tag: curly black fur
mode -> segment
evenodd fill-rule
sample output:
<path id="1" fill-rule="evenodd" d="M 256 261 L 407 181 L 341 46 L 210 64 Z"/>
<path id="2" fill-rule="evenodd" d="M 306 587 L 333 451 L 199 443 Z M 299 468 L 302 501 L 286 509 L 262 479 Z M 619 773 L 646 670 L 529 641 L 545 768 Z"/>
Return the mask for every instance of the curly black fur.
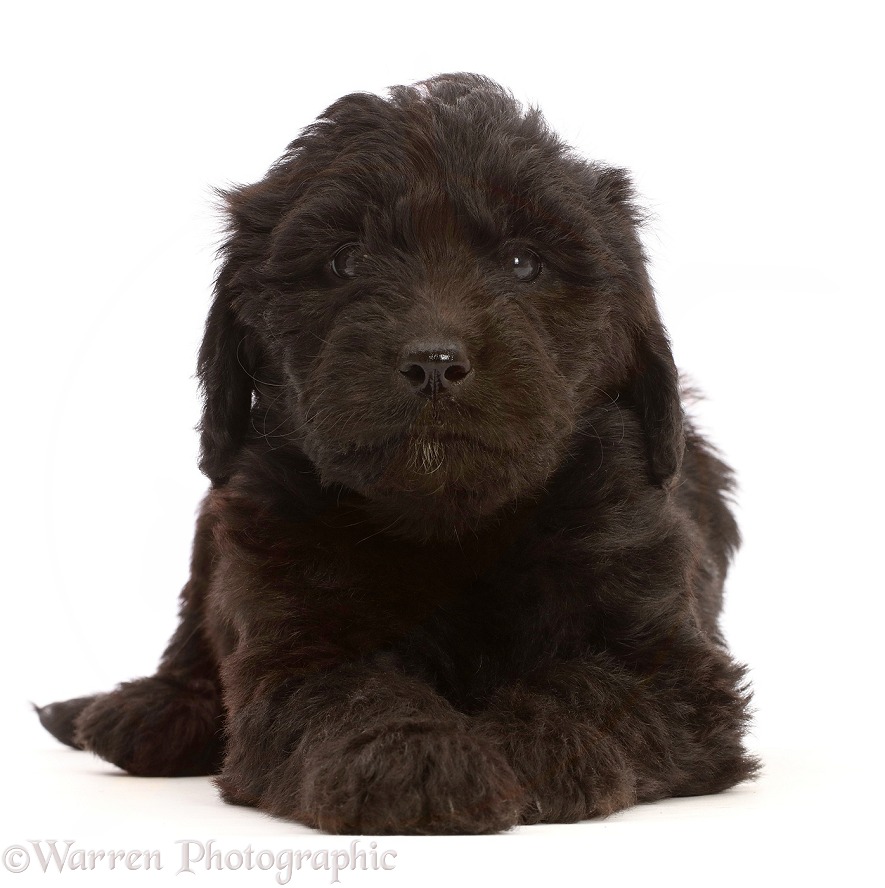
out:
<path id="1" fill-rule="evenodd" d="M 459 73 L 392 90 L 387 98 L 358 93 L 339 100 L 297 138 L 261 182 L 225 193 L 231 227 L 198 362 L 204 398 L 201 467 L 213 482 L 197 526 L 191 578 L 182 594 L 181 621 L 155 676 L 124 684 L 110 694 L 57 703 L 38 711 L 52 734 L 138 775 L 214 774 L 225 798 L 334 833 L 489 833 L 520 823 L 577 821 L 662 797 L 717 792 L 752 776 L 758 765 L 742 748 L 749 700 L 743 669 L 729 657 L 717 626 L 724 577 L 739 536 L 726 502 L 732 475 L 684 417 L 674 362 L 649 284 L 629 177 L 622 171 L 580 159 L 551 132 L 536 109 L 523 110 L 498 84 Z M 344 244 L 355 244 L 345 277 L 329 260 Z M 515 274 L 539 256 L 540 275 Z"/>

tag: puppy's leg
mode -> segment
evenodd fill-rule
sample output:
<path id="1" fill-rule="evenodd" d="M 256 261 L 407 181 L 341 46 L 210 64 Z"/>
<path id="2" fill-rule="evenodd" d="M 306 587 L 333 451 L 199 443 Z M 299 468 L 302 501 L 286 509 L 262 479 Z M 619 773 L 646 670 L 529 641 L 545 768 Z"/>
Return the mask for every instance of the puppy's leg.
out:
<path id="1" fill-rule="evenodd" d="M 309 672 L 287 669 L 279 653 L 268 661 L 253 656 L 235 657 L 223 667 L 229 717 L 229 748 L 219 783 L 226 801 L 255 805 L 275 815 L 291 818 L 327 832 L 353 834 L 492 833 L 515 824 L 524 796 L 510 766 L 492 745 L 468 732 L 466 718 L 422 681 L 403 674 L 382 657 Z"/>
<path id="2" fill-rule="evenodd" d="M 472 724 L 477 734 L 495 744 L 510 761 L 529 797 L 520 822 L 571 822 L 610 813 L 636 803 L 672 796 L 719 792 L 755 775 L 759 764 L 744 751 L 741 740 L 747 723 L 748 694 L 743 685 L 743 670 L 718 647 L 699 643 L 679 645 L 672 641 L 641 663 L 628 665 L 604 654 L 556 663 L 498 691 Z"/>
<path id="3" fill-rule="evenodd" d="M 217 772 L 222 754 L 222 711 L 215 658 L 203 634 L 203 601 L 212 563 L 211 541 L 207 519 L 202 516 L 197 525 L 190 579 L 181 596 L 180 623 L 163 656 L 156 675 L 123 684 L 110 693 L 60 702 L 36 708 L 42 724 L 58 739 L 72 746 L 90 751 L 131 773 L 143 776 L 182 776 Z"/>

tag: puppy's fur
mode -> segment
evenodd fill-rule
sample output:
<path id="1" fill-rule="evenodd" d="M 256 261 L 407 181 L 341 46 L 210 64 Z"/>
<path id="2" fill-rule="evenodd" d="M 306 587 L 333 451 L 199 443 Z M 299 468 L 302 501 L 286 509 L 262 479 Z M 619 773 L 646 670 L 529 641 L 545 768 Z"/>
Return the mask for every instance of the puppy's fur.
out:
<path id="1" fill-rule="evenodd" d="M 230 230 L 198 362 L 204 397 L 201 468 L 213 482 L 197 524 L 191 577 L 181 596 L 181 622 L 155 676 L 124 684 L 111 693 L 44 706 L 39 717 L 55 736 L 138 775 L 216 774 L 224 798 L 335 833 L 490 833 L 520 823 L 577 821 L 662 797 L 718 792 L 753 775 L 758 764 L 741 747 L 749 706 L 742 668 L 729 657 L 717 627 L 724 577 L 739 536 L 726 502 L 732 475 L 684 417 L 676 370 L 647 276 L 630 183 L 623 171 L 584 161 L 495 83 L 474 75 L 450 75 L 392 90 L 387 98 L 355 93 L 335 103 L 293 143 L 261 182 L 226 193 Z"/>

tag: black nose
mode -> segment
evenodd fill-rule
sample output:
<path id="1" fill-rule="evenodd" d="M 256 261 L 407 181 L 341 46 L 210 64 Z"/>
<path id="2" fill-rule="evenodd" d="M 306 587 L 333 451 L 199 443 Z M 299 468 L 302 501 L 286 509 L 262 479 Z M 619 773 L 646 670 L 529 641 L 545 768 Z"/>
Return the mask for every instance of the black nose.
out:
<path id="1" fill-rule="evenodd" d="M 447 394 L 471 372 L 471 365 L 462 343 L 454 341 L 428 343 L 424 342 L 411 343 L 403 351 L 399 370 L 416 394 L 431 398 L 443 394 Z"/>

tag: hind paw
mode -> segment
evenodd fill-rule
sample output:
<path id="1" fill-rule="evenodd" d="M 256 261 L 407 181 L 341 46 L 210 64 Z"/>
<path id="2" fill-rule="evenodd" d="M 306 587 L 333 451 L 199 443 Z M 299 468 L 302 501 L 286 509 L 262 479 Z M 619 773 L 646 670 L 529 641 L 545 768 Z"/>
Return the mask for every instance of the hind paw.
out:
<path id="1" fill-rule="evenodd" d="M 191 776 L 215 773 L 221 758 L 221 707 L 215 686 L 209 681 L 192 681 L 185 684 L 162 678 L 150 677 L 123 684 L 113 692 L 99 696 L 83 710 L 74 722 L 73 740 L 75 745 L 90 751 L 134 775 L 143 776 Z"/>
<path id="2" fill-rule="evenodd" d="M 74 733 L 74 723 L 78 716 L 97 698 L 93 695 L 57 702 L 41 707 L 32 704 L 43 727 L 59 741 L 75 748 L 81 748 L 75 740 Z"/>

